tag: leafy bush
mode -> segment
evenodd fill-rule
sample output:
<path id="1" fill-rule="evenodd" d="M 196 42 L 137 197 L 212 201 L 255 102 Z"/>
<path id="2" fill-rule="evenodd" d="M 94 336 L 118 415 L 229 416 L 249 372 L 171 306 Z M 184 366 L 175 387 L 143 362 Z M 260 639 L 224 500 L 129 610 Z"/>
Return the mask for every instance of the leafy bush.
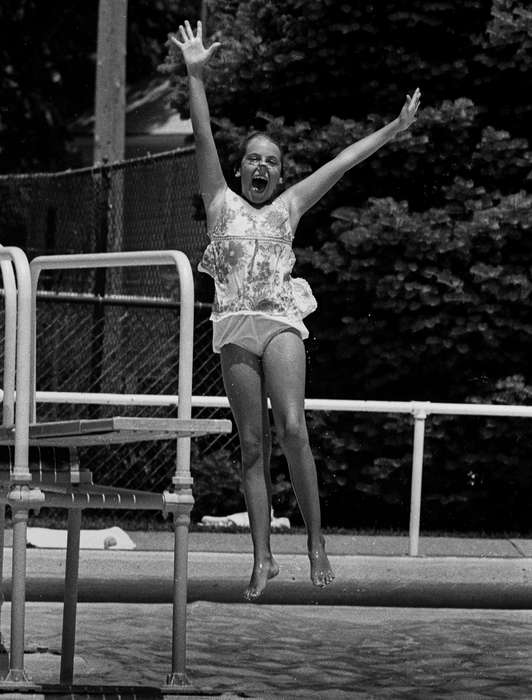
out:
<path id="1" fill-rule="evenodd" d="M 240 483 L 240 466 L 234 459 L 230 451 L 226 449 L 219 450 L 206 456 L 199 457 L 196 443 L 192 443 L 192 449 L 191 470 L 194 481 L 193 492 L 195 502 L 192 514 L 192 520 L 200 520 L 203 515 L 224 515 L 245 510 Z"/>

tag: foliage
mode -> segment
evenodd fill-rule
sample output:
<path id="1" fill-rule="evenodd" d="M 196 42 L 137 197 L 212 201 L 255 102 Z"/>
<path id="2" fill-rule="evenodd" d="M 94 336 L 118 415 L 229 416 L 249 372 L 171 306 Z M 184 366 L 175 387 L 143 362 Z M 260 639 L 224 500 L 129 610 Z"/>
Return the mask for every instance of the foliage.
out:
<path id="1" fill-rule="evenodd" d="M 200 520 L 203 515 L 226 515 L 231 513 L 240 512 L 246 508 L 243 493 L 241 487 L 241 466 L 239 461 L 235 459 L 234 452 L 226 448 L 220 449 L 207 455 L 202 454 L 195 441 L 192 446 L 192 464 L 191 469 L 194 480 L 193 491 L 195 502 L 192 514 L 193 520 Z M 295 502 L 286 473 L 286 466 L 277 443 L 274 439 L 274 444 L 272 464 L 272 493 L 274 510 L 276 515 L 292 515 L 296 509 Z"/>
<path id="2" fill-rule="evenodd" d="M 524 418 L 461 417 L 429 415 L 426 424 L 421 523 L 424 530 L 429 531 L 444 527 L 450 531 L 529 532 L 529 505 L 532 494 L 530 475 L 530 446 Z M 329 526 L 358 527 L 383 527 L 406 530 L 408 526 L 412 453 L 413 422 L 410 417 L 339 413 L 312 417 L 310 423 L 314 450 L 319 471 L 324 519 Z M 519 405 L 532 405 L 532 388 L 521 375 L 501 378 L 494 389 L 488 385 L 479 395 L 464 397 L 467 402 Z"/>
<path id="3" fill-rule="evenodd" d="M 200 520 L 203 515 L 224 515 L 245 510 L 240 481 L 240 471 L 238 463 L 234 460 L 230 451 L 226 449 L 218 451 L 200 458 L 196 443 L 193 443 L 193 450 L 191 462 L 191 470 L 194 481 L 193 492 L 195 502 L 192 514 L 193 520 Z"/>
<path id="4" fill-rule="evenodd" d="M 366 398 L 460 400 L 477 387 L 479 377 L 489 376 L 493 383 L 506 374 L 508 365 L 526 375 L 529 371 L 528 355 L 532 338 L 530 318 L 532 244 L 529 215 L 532 198 L 524 193 L 506 196 L 476 192 L 471 183 L 457 180 L 452 187 L 452 202 L 461 202 L 457 212 L 470 211 L 470 217 L 455 219 L 446 208 L 410 213 L 406 203 L 388 199 L 370 199 L 366 207 L 336 210 L 337 221 L 333 224 L 334 238 L 316 251 L 308 249 L 299 256 L 319 284 L 319 301 L 325 302 L 316 331 L 315 371 L 320 377 L 312 379 L 317 393 L 323 394 L 328 388 L 319 382 L 322 375 L 342 388 L 342 395 Z M 350 377 L 344 375 L 345 365 L 351 366 Z"/>
<path id="5" fill-rule="evenodd" d="M 525 96 L 530 84 L 530 73 L 532 62 L 532 13 L 528 4 L 522 0 L 492 0 L 491 15 L 484 34 L 478 43 L 479 51 L 476 60 L 486 69 L 486 78 L 483 92 L 492 123 L 499 125 L 511 123 L 514 133 L 524 135 L 529 134 L 528 125 L 532 116 L 532 108 L 529 100 Z M 498 107 L 493 103 L 498 102 Z"/>
<path id="6" fill-rule="evenodd" d="M 0 65 L 0 86 L 3 96 L 0 114 L 0 153 L 3 172 L 26 170 L 35 166 L 50 170 L 64 149 L 66 115 L 68 95 L 64 88 L 72 88 L 72 97 L 87 89 L 91 82 L 90 76 L 93 66 L 89 50 L 75 54 L 84 45 L 91 45 L 87 27 L 96 26 L 96 5 L 90 2 L 83 5 L 83 19 L 78 14 L 79 8 L 70 3 L 61 3 L 64 7 L 53 13 L 45 4 L 34 1 L 23 3 L 7 0 L 0 9 L 0 23 L 3 27 L 2 58 Z"/>
<path id="7" fill-rule="evenodd" d="M 309 415 L 309 430 L 319 476 L 320 491 L 324 522 L 331 526 L 356 527 L 385 527 L 406 529 L 408 524 L 409 483 L 411 455 L 410 439 L 411 433 L 407 419 L 395 416 L 347 413 L 320 413 Z"/>
<path id="8" fill-rule="evenodd" d="M 526 425 L 528 418 L 465 418 L 458 420 L 443 416 L 433 416 L 427 434 L 426 468 L 424 474 L 424 523 L 429 529 L 444 521 L 453 529 L 500 532 L 511 530 L 522 532 L 529 531 L 529 505 L 532 494 L 532 483 L 530 477 L 530 447 Z M 526 383 L 522 374 L 500 378 L 493 389 L 489 384 L 475 396 L 467 397 L 470 402 L 512 405 L 532 405 L 532 386 Z"/>
<path id="9" fill-rule="evenodd" d="M 433 76 L 434 80 L 430 87 L 432 101 L 462 96 L 460 88 L 466 74 L 472 37 L 481 37 L 489 17 L 489 6 L 481 0 L 467 3 L 388 0 L 384 3 L 338 3 L 331 0 L 251 0 L 245 3 L 217 2 L 209 26 L 216 29 L 211 38 L 224 42 L 210 76 L 210 98 L 214 116 L 226 116 L 236 123 L 249 125 L 259 110 L 283 116 L 290 122 L 307 117 L 322 123 L 333 113 L 342 118 L 361 118 L 370 110 L 389 115 L 395 111 L 404 93 L 413 88 L 412 76 Z M 177 97 L 180 108 L 186 103 L 186 92 L 180 84 Z M 449 51 L 449 21 L 453 32 L 452 51 Z M 167 64 L 170 70 L 178 63 L 177 54 Z"/>
<path id="10" fill-rule="evenodd" d="M 505 53 L 504 61 L 499 60 L 499 70 L 514 69 L 528 70 L 532 57 L 532 11 L 514 0 L 494 0 L 491 12 L 492 16 L 487 28 L 488 44 L 501 50 L 498 55 L 500 60 Z"/>
<path id="11" fill-rule="evenodd" d="M 98 1 L 73 3 L 67 0 L 56 1 L 52 12 L 47 3 L 31 0 L 22 3 L 15 0 L 3 0 L 0 9 L 0 24 L 3 30 L 0 52 L 0 89 L 2 93 L 2 105 L 0 109 L 0 172 L 48 171 L 61 169 L 68 165 L 69 125 L 82 114 L 93 109 L 95 85 Z M 128 35 L 127 84 L 132 85 L 154 74 L 156 65 L 161 61 L 167 33 L 186 17 L 195 14 L 196 4 L 188 0 L 178 3 L 167 0 L 136 0 L 128 5 Z"/>

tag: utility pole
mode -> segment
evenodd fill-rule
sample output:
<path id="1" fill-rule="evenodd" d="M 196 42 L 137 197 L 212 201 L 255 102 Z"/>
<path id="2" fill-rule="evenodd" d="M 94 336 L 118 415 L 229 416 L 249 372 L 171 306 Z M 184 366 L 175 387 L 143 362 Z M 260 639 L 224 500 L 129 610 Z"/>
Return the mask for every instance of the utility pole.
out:
<path id="1" fill-rule="evenodd" d="M 99 0 L 96 82 L 94 144 L 94 166 L 110 165 L 123 161 L 125 156 L 125 111 L 127 0 Z M 121 342 L 121 332 L 116 309 L 105 309 L 103 305 L 94 305 L 91 362 L 91 381 L 95 391 L 115 391 L 121 380 L 114 363 L 116 351 Z M 113 252 L 123 250 L 124 226 L 124 172 L 122 168 L 112 169 L 103 167 L 95 176 L 99 179 L 98 234 L 97 252 Z M 102 297 L 108 294 L 120 294 L 122 287 L 122 269 L 97 269 L 94 280 L 94 294 Z"/>
<path id="2" fill-rule="evenodd" d="M 203 30 L 203 34 L 206 38 L 207 34 L 208 7 L 207 0 L 201 0 L 200 14 L 200 18 L 202 23 Z"/>
<path id="3" fill-rule="evenodd" d="M 127 0 L 99 0 L 95 110 L 94 155 L 94 165 L 123 161 L 125 149 L 125 89 Z"/>

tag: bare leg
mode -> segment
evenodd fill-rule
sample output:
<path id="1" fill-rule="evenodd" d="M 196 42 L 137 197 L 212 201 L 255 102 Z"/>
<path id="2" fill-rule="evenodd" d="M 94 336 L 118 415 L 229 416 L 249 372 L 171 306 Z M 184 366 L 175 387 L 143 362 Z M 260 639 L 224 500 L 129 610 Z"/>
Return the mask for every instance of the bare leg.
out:
<path id="1" fill-rule="evenodd" d="M 309 443 L 304 411 L 305 361 L 305 352 L 303 342 L 299 336 L 291 332 L 283 332 L 273 338 L 267 347 L 262 358 L 267 390 L 271 400 L 276 427 L 282 447 L 288 462 L 292 484 L 306 527 L 311 580 L 316 586 L 324 586 L 332 582 L 334 576 L 325 551 L 325 543 L 321 530 L 321 518 L 316 469 Z"/>
<path id="2" fill-rule="evenodd" d="M 271 447 L 271 438 L 266 396 L 260 358 L 238 346 L 230 344 L 221 348 L 222 370 L 226 392 L 238 430 L 242 454 L 243 486 L 249 518 L 254 551 L 254 565 L 249 585 L 243 596 L 248 600 L 256 599 L 261 595 L 269 579 L 277 575 L 279 568 L 272 555 L 270 546 L 271 502 L 272 487 L 269 467 Z"/>

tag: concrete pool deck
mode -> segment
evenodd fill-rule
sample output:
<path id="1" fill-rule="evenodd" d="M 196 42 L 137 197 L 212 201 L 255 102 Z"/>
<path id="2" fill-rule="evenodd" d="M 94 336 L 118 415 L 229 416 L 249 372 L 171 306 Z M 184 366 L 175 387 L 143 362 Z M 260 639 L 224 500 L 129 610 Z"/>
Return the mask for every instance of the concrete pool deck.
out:
<path id="1" fill-rule="evenodd" d="M 420 538 L 420 556 L 409 557 L 407 537 L 354 537 L 347 535 L 327 536 L 327 546 L 336 578 L 334 584 L 319 590 L 309 582 L 304 535 L 273 535 L 272 547 L 281 569 L 280 575 L 270 582 L 260 604 L 360 605 L 523 609 L 532 608 L 532 540 L 445 538 Z M 173 533 L 139 533 L 129 533 L 137 546 L 136 550 L 82 550 L 80 556 L 79 602 L 164 603 L 172 601 L 173 551 Z M 241 604 L 243 591 L 249 579 L 251 560 L 251 545 L 249 535 L 244 533 L 192 533 L 190 540 L 188 602 L 203 601 Z M 63 599 L 64 549 L 27 549 L 27 600 L 39 602 L 58 602 Z M 11 556 L 7 546 L 4 570 L 4 593 L 9 599 Z"/>

